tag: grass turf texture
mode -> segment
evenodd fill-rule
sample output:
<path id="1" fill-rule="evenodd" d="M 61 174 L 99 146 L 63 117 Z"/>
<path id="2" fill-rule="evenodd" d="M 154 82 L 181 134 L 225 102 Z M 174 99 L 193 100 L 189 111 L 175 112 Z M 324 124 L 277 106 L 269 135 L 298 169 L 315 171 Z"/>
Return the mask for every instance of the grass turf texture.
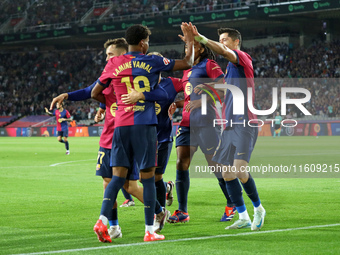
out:
<path id="1" fill-rule="evenodd" d="M 306 254 L 337 253 L 340 249 L 340 226 L 335 226 L 278 232 L 269 232 L 274 230 L 340 223 L 339 213 L 340 205 L 340 178 L 255 178 L 262 203 L 268 212 L 263 229 L 255 234 L 249 230 L 224 230 L 229 223 L 218 222 L 224 211 L 225 200 L 215 178 L 191 178 L 188 209 L 191 218 L 188 224 L 167 224 L 162 232 L 166 238 L 166 242 L 143 243 L 144 227 L 143 205 L 136 200 L 136 207 L 119 208 L 118 215 L 124 238 L 114 240 L 112 244 L 99 243 L 92 229 L 99 215 L 103 192 L 101 177 L 95 176 L 95 169 L 99 138 L 76 138 L 70 137 L 71 155 L 65 156 L 64 144 L 57 143 L 56 138 L 0 138 L 0 254 L 10 254 L 58 251 L 62 250 L 85 249 L 64 252 L 64 254 L 131 254 L 135 253 L 162 254 L 223 254 L 227 253 L 258 254 Z M 251 161 L 252 165 L 269 164 L 276 165 L 321 163 L 340 164 L 339 137 L 283 137 L 279 138 L 259 137 Z M 173 150 L 164 180 L 175 180 L 175 168 L 176 154 Z M 244 195 L 249 214 L 252 219 L 252 206 L 250 200 Z M 214 238 L 179 241 L 184 238 L 208 237 Z M 176 191 L 175 202 L 168 209 L 172 212 L 177 208 Z M 125 200 L 121 193 L 117 196 L 119 205 Z M 213 237 L 215 235 L 230 235 L 231 236 Z"/>

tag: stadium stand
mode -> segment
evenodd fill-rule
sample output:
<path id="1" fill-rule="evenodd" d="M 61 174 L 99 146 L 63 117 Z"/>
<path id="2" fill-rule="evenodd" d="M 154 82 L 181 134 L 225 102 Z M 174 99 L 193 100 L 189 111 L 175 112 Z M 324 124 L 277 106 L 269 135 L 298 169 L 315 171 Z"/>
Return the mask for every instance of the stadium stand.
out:
<path id="1" fill-rule="evenodd" d="M 8 124 L 17 118 L 17 116 L 0 116 L 0 127 L 4 126 Z"/>
<path id="2" fill-rule="evenodd" d="M 3 89 L 0 94 L 0 98 L 6 98 L 0 102 L 0 115 L 7 116 L 11 114 L 20 116 L 29 115 L 44 115 L 44 107 L 49 106 L 51 99 L 62 92 L 76 90 L 91 85 L 98 77 L 105 63 L 105 58 L 101 49 L 81 50 L 74 50 L 47 52 L 41 52 L 37 51 L 16 53 L 0 53 L 0 85 Z M 252 56 L 255 73 L 255 78 L 340 78 L 340 41 L 334 41 L 328 43 L 315 41 L 310 47 L 293 48 L 284 43 L 261 45 L 246 50 Z M 340 117 L 340 88 L 334 84 L 324 83 L 314 83 L 309 89 L 311 93 L 319 96 L 313 98 L 308 106 L 315 115 L 334 117 Z M 76 121 L 93 118 L 98 106 L 97 102 L 91 101 L 91 103 L 86 102 L 67 103 L 66 107 Z M 267 109 L 271 107 L 269 100 L 263 100 L 270 96 L 271 88 L 268 84 L 256 84 L 256 109 Z M 179 58 L 182 53 L 172 50 L 161 52 L 165 56 L 171 58 Z M 227 63 L 224 59 L 218 56 L 217 61 L 224 71 Z M 295 108 L 291 115 L 297 117 L 299 111 Z M 169 75 L 181 77 L 181 71 Z"/>
<path id="3" fill-rule="evenodd" d="M 49 122 L 51 118 L 50 116 L 42 115 L 39 115 L 35 116 L 27 116 L 15 121 L 7 126 L 8 127 L 16 128 L 19 127 L 40 127 L 44 125 L 44 123 Z"/>
<path id="4" fill-rule="evenodd" d="M 151 17 L 157 15 L 162 15 L 192 13 L 207 12 L 217 10 L 226 10 L 246 6 L 253 4 L 271 4 L 289 1 L 269 0 L 180 0 L 176 1 L 172 0 L 146 0 L 142 1 L 130 0 L 125 0 L 121 1 L 115 0 L 99 0 L 95 1 L 89 0 L 84 0 L 80 1 L 74 0 L 57 0 L 53 1 L 41 0 L 4 0 L 0 5 L 0 26 L 6 22 L 8 23 L 8 31 L 11 31 L 20 21 L 24 21 L 15 31 L 22 29 L 26 31 L 36 31 L 41 29 L 50 28 L 50 24 L 68 24 L 68 25 L 84 23 L 84 21 L 89 24 L 105 18 L 109 20 L 127 20 L 132 18 L 145 17 Z"/>

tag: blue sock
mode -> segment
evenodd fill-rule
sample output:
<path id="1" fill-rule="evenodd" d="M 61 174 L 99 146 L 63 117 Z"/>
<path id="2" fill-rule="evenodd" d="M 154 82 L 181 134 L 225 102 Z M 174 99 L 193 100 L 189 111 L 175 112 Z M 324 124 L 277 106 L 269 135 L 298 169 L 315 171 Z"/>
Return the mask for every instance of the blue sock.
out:
<path id="1" fill-rule="evenodd" d="M 189 170 L 184 171 L 180 170 L 177 170 L 176 173 L 176 187 L 177 197 L 179 205 L 179 210 L 187 213 L 187 207 L 188 193 L 190 185 Z"/>
<path id="2" fill-rule="evenodd" d="M 116 201 L 117 195 L 119 191 L 123 186 L 125 182 L 126 178 L 115 176 L 113 176 L 112 179 L 105 190 L 100 214 L 106 216 L 108 218 L 111 212 L 115 201 Z"/>
<path id="3" fill-rule="evenodd" d="M 166 185 L 165 187 L 164 182 L 162 178 L 161 180 L 160 180 L 155 183 L 156 187 L 157 201 L 159 202 L 162 207 L 165 207 L 166 197 Z"/>
<path id="4" fill-rule="evenodd" d="M 69 145 L 68 140 L 66 143 L 65 141 L 65 146 L 66 150 L 69 150 Z"/>
<path id="5" fill-rule="evenodd" d="M 241 213 L 245 211 L 246 209 L 242 195 L 242 188 L 238 180 L 239 179 L 235 179 L 231 181 L 226 181 L 226 187 L 231 200 L 236 207 L 238 212 Z"/>
<path id="6" fill-rule="evenodd" d="M 108 217 L 109 222 L 110 226 L 115 226 L 119 225 L 118 221 L 117 208 L 113 208 L 115 209 L 112 209 L 110 217 Z"/>
<path id="7" fill-rule="evenodd" d="M 160 214 L 158 213 L 162 212 L 163 209 L 159 202 L 156 200 L 155 207 L 155 214 Z"/>
<path id="8" fill-rule="evenodd" d="M 150 226 L 153 225 L 155 209 L 156 193 L 155 180 L 154 175 L 153 177 L 146 179 L 142 179 L 141 181 L 143 185 L 144 189 L 143 194 L 144 206 L 145 220 L 145 224 Z"/>
<path id="9" fill-rule="evenodd" d="M 228 193 L 226 186 L 226 183 L 223 178 L 218 178 L 219 184 L 220 187 L 227 201 L 227 206 L 229 207 L 233 207 L 234 205 L 231 200 Z"/>
<path id="10" fill-rule="evenodd" d="M 65 142 L 62 138 L 60 142 L 62 143 L 66 143 Z"/>
<path id="11" fill-rule="evenodd" d="M 125 198 L 126 199 L 130 201 L 134 201 L 131 195 L 123 188 L 121 188 L 121 190 Z"/>
<path id="12" fill-rule="evenodd" d="M 242 185 L 246 193 L 251 200 L 254 206 L 254 207 L 258 207 L 261 204 L 257 190 L 254 180 L 250 174 L 249 172 L 249 177 L 247 182 L 246 183 L 242 183 Z"/>

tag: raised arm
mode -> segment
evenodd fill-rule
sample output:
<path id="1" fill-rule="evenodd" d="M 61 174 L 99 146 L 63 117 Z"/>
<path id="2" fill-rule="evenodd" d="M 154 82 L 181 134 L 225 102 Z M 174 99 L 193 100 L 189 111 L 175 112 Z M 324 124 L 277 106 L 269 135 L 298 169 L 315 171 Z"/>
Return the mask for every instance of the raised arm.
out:
<path id="1" fill-rule="evenodd" d="M 229 61 L 236 64 L 238 61 L 237 57 L 234 51 L 229 48 L 221 43 L 211 40 L 202 35 L 198 32 L 197 27 L 193 25 L 190 23 L 192 33 L 193 33 L 195 40 L 205 45 L 217 54 L 222 56 L 228 60 Z"/>
<path id="2" fill-rule="evenodd" d="M 188 23 L 183 22 L 181 26 L 181 29 L 183 33 L 183 36 L 181 35 L 178 36 L 185 42 L 187 48 L 185 57 L 181 60 L 175 60 L 175 64 L 173 68 L 173 71 L 180 70 L 184 70 L 188 69 L 192 67 L 194 62 L 194 36 L 190 29 L 192 29 Z"/>
<path id="3" fill-rule="evenodd" d="M 91 97 L 91 92 L 96 83 L 96 82 L 91 85 L 87 87 L 86 88 L 71 92 L 65 93 L 63 93 L 54 98 L 53 99 L 50 105 L 50 109 L 51 111 L 56 103 L 57 103 L 61 104 L 64 100 L 77 101 L 81 101 L 92 98 Z"/>

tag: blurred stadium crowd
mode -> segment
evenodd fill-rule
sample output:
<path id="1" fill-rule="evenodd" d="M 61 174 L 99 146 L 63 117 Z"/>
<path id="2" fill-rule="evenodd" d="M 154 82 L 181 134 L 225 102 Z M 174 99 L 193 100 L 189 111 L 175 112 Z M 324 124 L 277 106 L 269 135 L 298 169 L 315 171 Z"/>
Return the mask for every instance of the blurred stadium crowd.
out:
<path id="1" fill-rule="evenodd" d="M 196 8 L 196 11 L 210 11 L 237 7 L 251 4 L 252 2 L 257 3 L 277 3 L 281 0 L 156 0 L 143 0 L 141 1 L 133 0 L 82 0 L 3 0 L 0 3 L 0 24 L 4 22 L 11 17 L 17 18 L 25 16 L 25 26 L 29 27 L 60 23 L 75 22 L 79 22 L 84 15 L 93 7 L 100 6 L 111 6 L 110 11 L 105 15 L 112 18 L 125 15 L 138 15 L 146 13 L 154 14 L 161 13 L 165 14 L 174 9 L 181 12 L 187 9 Z"/>
<path id="2" fill-rule="evenodd" d="M 36 51 L 18 53 L 8 52 L 0 53 L 0 115 L 7 116 L 16 115 L 20 116 L 29 115 L 39 115 L 44 114 L 44 107 L 49 106 L 52 98 L 58 94 L 83 88 L 90 85 L 96 81 L 105 65 L 105 56 L 102 49 L 93 49 L 84 50 L 50 51 L 46 52 Z M 255 109 L 270 109 L 272 102 L 272 86 L 290 86 L 290 80 L 299 82 L 298 86 L 307 88 L 312 93 L 312 100 L 305 106 L 314 115 L 333 117 L 340 117 L 340 87 L 334 82 L 330 82 L 328 78 L 340 78 L 340 41 L 334 41 L 330 43 L 314 42 L 309 48 L 292 48 L 284 43 L 262 45 L 244 50 L 252 56 L 256 80 L 255 85 L 256 90 Z M 93 118 L 98 106 L 97 102 L 84 102 L 68 103 L 66 107 L 76 120 Z M 174 50 L 169 50 L 161 53 L 167 58 L 180 58 L 181 53 Z M 289 117 L 300 117 L 301 112 L 294 108 L 288 108 Z M 227 63 L 222 57 L 217 56 L 217 61 L 224 71 Z M 182 76 L 181 72 L 166 74 L 178 77 Z"/>

